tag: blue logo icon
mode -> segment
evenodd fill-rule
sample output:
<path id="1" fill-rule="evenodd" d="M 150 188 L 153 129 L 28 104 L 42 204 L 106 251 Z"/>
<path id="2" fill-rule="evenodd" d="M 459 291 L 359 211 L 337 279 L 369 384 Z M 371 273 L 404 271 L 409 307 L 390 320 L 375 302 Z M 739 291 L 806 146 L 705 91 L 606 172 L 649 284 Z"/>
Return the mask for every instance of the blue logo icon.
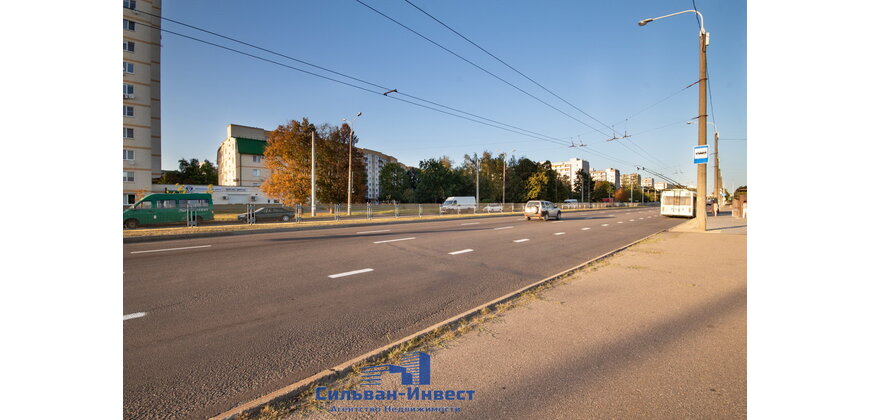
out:
<path id="1" fill-rule="evenodd" d="M 427 353 L 421 352 L 411 352 L 401 356 L 400 365 L 388 364 L 366 367 L 361 369 L 362 375 L 362 385 L 381 385 L 381 378 L 384 373 L 401 373 L 401 385 L 430 385 L 430 357 Z"/>

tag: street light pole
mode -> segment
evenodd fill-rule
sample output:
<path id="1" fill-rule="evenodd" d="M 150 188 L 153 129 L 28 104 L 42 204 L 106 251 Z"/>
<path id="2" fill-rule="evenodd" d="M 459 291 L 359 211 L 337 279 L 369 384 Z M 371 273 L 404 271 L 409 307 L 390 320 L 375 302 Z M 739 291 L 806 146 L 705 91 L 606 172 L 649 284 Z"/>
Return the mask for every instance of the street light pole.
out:
<path id="1" fill-rule="evenodd" d="M 311 216 L 314 217 L 316 216 L 316 183 L 315 160 L 315 138 L 314 131 L 312 131 L 311 140 Z"/>
<path id="2" fill-rule="evenodd" d="M 504 208 L 506 200 L 506 168 L 506 156 L 507 154 L 503 152 L 503 194 L 502 207 Z M 517 150 L 515 149 L 510 152 L 511 154 Z"/>
<path id="3" fill-rule="evenodd" d="M 703 16 L 698 10 L 691 9 L 655 18 L 650 18 L 639 21 L 638 25 L 643 26 L 655 20 L 664 18 L 684 13 L 696 13 L 700 18 L 700 22 L 701 26 L 699 38 L 699 92 L 698 115 L 698 145 L 707 145 L 706 138 L 707 123 L 706 106 L 707 78 L 706 47 L 709 43 L 709 33 L 704 29 Z M 696 215 L 698 222 L 697 231 L 706 231 L 706 178 L 707 164 L 698 164 L 697 179 L 696 202 Z"/>
<path id="4" fill-rule="evenodd" d="M 349 121 L 347 119 L 343 119 L 343 121 L 349 122 L 350 131 L 349 144 L 349 159 L 348 178 L 347 201 L 347 216 L 350 217 L 351 215 L 352 186 L 352 159 L 353 137 L 353 123 L 356 119 L 362 115 L 362 112 L 359 112 L 353 120 Z"/>

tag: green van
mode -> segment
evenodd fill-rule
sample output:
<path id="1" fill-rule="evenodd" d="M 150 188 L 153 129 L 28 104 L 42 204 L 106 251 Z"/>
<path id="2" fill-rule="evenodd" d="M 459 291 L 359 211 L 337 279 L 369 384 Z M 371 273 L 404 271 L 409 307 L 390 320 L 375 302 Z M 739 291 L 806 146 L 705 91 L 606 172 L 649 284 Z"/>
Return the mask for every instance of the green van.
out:
<path id="1" fill-rule="evenodd" d="M 203 193 L 193 193 L 189 194 L 181 193 L 159 193 L 148 195 L 123 212 L 124 227 L 133 228 L 143 225 L 147 225 L 167 223 L 185 223 L 189 214 L 198 223 L 202 221 L 210 221 L 214 219 L 213 203 L 211 194 Z"/>

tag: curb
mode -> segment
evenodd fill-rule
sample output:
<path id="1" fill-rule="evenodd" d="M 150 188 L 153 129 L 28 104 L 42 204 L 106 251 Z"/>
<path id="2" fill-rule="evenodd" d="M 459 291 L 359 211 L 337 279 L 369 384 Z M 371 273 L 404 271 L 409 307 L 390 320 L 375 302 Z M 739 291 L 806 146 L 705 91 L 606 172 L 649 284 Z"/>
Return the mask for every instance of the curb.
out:
<path id="1" fill-rule="evenodd" d="M 381 221 L 339 224 L 333 224 L 310 226 L 292 226 L 259 229 L 210 232 L 200 232 L 145 236 L 126 237 L 121 240 L 123 244 L 133 243 L 156 242 L 161 241 L 183 239 L 190 239 L 258 234 L 289 232 L 338 228 L 374 226 L 398 224 L 421 223 L 448 220 L 477 219 L 521 216 L 523 212 L 513 212 L 496 215 L 492 214 L 470 215 L 456 217 L 452 216 L 444 216 L 440 218 L 420 220 L 416 219 L 403 220 L 399 219 Z M 571 213 L 578 212 L 613 210 L 623 210 L 619 208 L 603 208 L 601 209 L 571 209 Z"/>
<path id="2" fill-rule="evenodd" d="M 210 417 L 209 420 L 230 420 L 245 413 L 262 407 L 274 401 L 295 397 L 303 392 L 308 387 L 316 384 L 325 382 L 332 377 L 345 374 L 351 370 L 352 366 L 378 357 L 401 345 L 406 342 L 411 341 L 445 326 L 452 326 L 477 315 L 483 310 L 511 300 L 542 285 L 556 281 L 571 275 L 593 263 L 618 253 L 656 235 L 669 231 L 673 228 L 665 228 L 630 243 L 614 249 L 574 267 L 528 285 L 478 306 L 460 314 L 440 322 L 367 353 L 303 379 L 253 400 L 240 404 L 233 408 L 217 415 Z"/>

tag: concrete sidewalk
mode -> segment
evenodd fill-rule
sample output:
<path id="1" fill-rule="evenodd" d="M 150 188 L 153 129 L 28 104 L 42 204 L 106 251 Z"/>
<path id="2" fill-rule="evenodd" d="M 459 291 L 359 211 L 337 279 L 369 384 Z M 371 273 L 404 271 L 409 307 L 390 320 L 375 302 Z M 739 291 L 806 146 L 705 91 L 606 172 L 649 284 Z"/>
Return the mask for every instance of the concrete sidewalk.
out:
<path id="1" fill-rule="evenodd" d="M 723 232 L 744 234 L 706 234 L 676 231 L 664 232 L 589 267 L 539 294 L 540 298 L 514 308 L 440 348 L 426 350 L 431 356 L 431 385 L 419 387 L 423 390 L 474 390 L 473 400 L 403 401 L 328 401 L 323 412 L 308 412 L 307 418 L 443 417 L 485 419 L 686 418 L 727 419 L 746 418 L 746 221 L 721 214 L 710 226 Z M 388 375 L 380 389 L 406 390 L 393 375 Z M 443 408 L 446 412 L 397 412 L 421 408 Z M 362 413 L 349 411 L 367 407 L 379 408 L 379 412 Z"/>

